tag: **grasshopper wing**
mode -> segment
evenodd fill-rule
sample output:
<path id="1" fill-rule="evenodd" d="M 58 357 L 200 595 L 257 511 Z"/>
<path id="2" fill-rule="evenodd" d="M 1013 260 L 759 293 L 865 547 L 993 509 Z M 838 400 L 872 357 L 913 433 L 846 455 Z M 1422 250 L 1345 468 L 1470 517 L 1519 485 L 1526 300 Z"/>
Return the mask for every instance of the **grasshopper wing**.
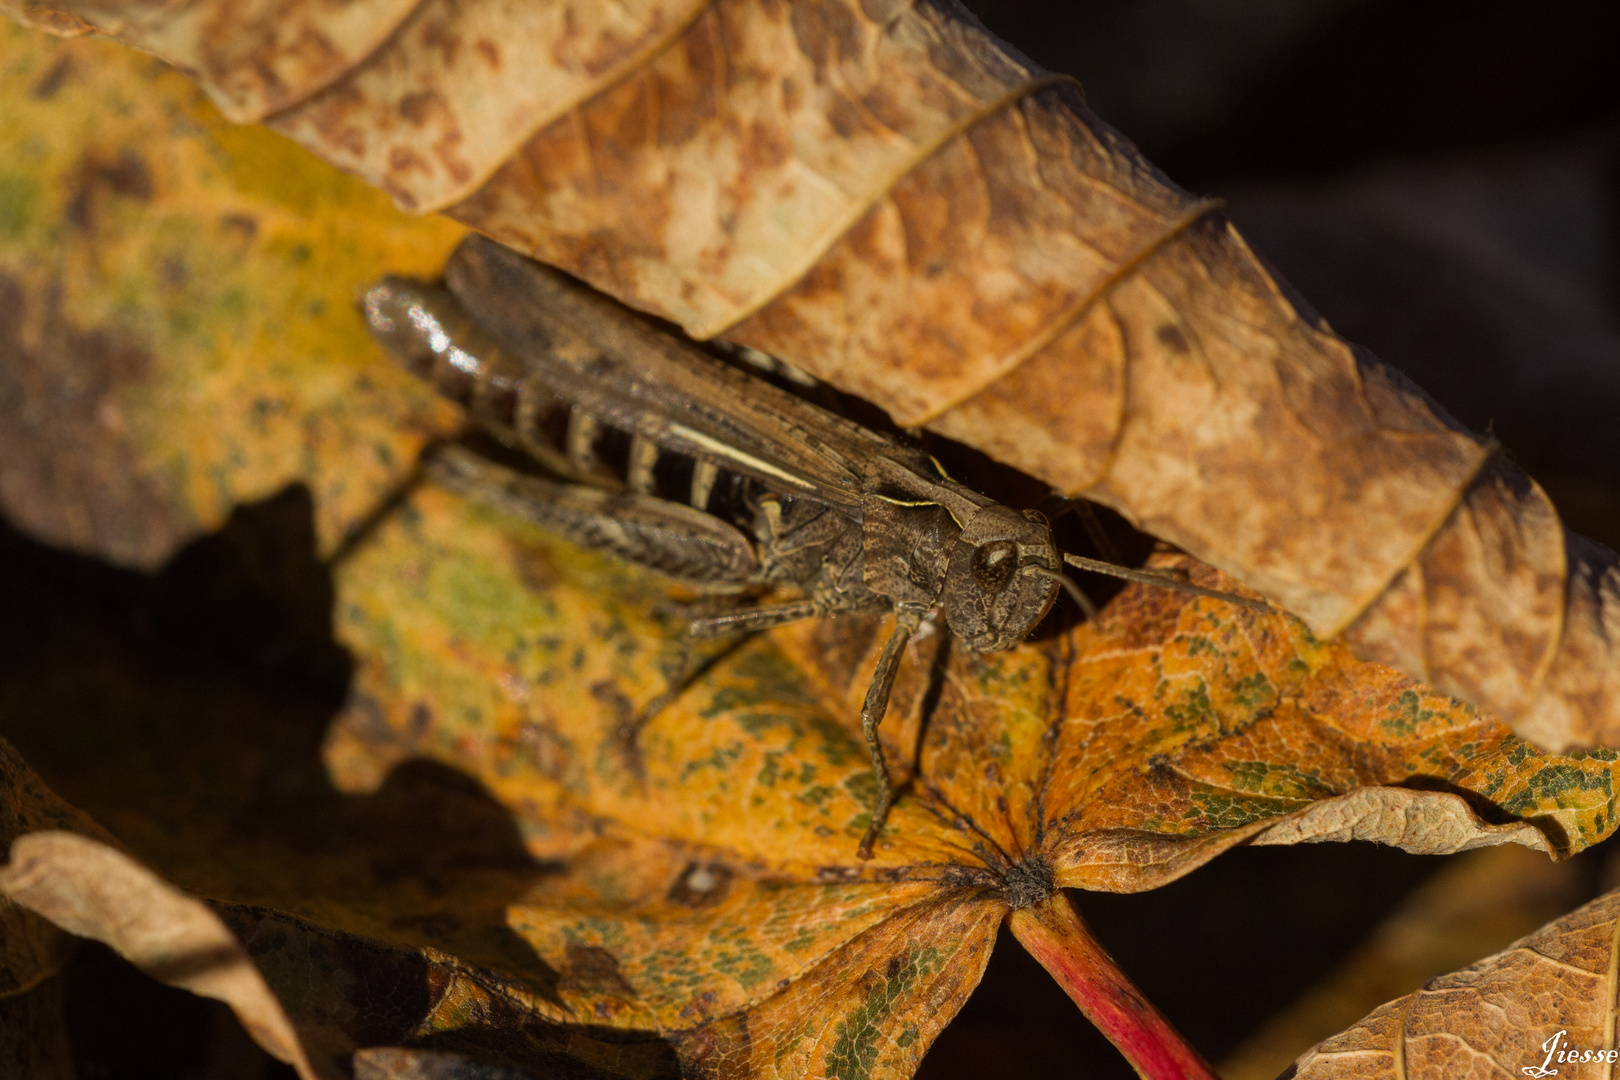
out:
<path id="1" fill-rule="evenodd" d="M 856 513 L 872 460 L 930 478 L 934 475 L 928 457 L 886 436 L 853 423 L 718 360 L 562 274 L 475 235 L 460 245 L 446 270 L 447 285 L 478 326 L 557 395 L 612 426 L 643 437 L 661 447 L 749 476 L 784 494 L 805 496 Z"/>

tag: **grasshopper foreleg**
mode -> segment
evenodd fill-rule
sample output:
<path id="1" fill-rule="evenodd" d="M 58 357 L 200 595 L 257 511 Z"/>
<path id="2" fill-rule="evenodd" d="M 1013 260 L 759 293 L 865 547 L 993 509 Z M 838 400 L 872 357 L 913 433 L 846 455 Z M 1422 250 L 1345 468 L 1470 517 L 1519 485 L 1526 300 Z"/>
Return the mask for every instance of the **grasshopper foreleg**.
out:
<path id="1" fill-rule="evenodd" d="M 896 626 L 883 650 L 864 699 L 861 717 L 863 734 L 871 755 L 876 791 L 871 819 L 857 852 L 859 858 L 864 860 L 872 858 L 872 847 L 884 823 L 893 798 L 893 786 L 879 736 L 879 727 L 885 715 L 904 646 L 921 625 L 924 611 L 905 608 L 897 611 Z"/>
<path id="2" fill-rule="evenodd" d="M 719 615 L 698 615 L 691 618 L 678 644 L 677 662 L 669 666 L 674 672 L 665 691 L 650 701 L 637 718 L 631 736 L 667 706 L 698 677 L 754 634 L 775 626 L 815 616 L 819 611 L 811 601 L 795 601 L 785 603 L 752 607 Z M 733 643 L 694 663 L 694 647 L 697 642 L 734 634 L 740 635 Z"/>
<path id="3" fill-rule="evenodd" d="M 811 600 L 757 606 L 719 615 L 699 615 L 692 618 L 679 642 L 676 663 L 669 666 L 673 671 L 665 690 L 650 701 L 620 733 L 621 740 L 636 761 L 634 752 L 641 729 L 675 700 L 691 683 L 755 634 L 776 626 L 816 616 L 823 612 Z M 694 647 L 697 642 L 731 635 L 739 635 L 731 643 L 694 663 Z"/>

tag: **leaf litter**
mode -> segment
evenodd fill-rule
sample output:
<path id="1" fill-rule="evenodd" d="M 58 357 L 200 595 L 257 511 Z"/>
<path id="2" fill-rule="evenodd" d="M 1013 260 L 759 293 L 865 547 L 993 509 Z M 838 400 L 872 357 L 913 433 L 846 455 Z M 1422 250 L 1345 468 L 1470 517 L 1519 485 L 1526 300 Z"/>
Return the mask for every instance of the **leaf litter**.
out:
<path id="1" fill-rule="evenodd" d="M 1612 752 L 1546 756 L 1480 712 L 1314 636 L 1297 621 L 1168 594 L 1127 589 L 1099 620 L 989 658 L 954 654 L 941 637 L 914 643 L 896 693 L 889 749 L 912 779 L 870 865 L 853 859 L 871 783 L 852 724 L 879 626 L 847 622 L 786 628 L 729 654 L 627 747 L 623 720 L 662 689 L 673 626 L 668 590 L 649 576 L 588 554 L 427 486 L 386 511 L 337 565 L 335 615 L 358 672 L 349 704 L 325 734 L 325 711 L 247 693 L 203 672 L 159 676 L 99 653 L 7 708 L 7 734 L 135 857 L 209 905 L 243 943 L 312 1053 L 339 1054 L 396 1042 L 436 1043 L 527 1065 L 557 1061 L 585 1075 L 653 1076 L 681 1067 L 724 1075 L 906 1076 L 973 987 L 1005 919 L 1078 998 L 1088 986 L 1064 973 L 1087 944 L 1062 887 L 1134 891 L 1166 883 L 1235 844 L 1365 838 L 1433 852 L 1511 841 L 1566 856 L 1614 831 Z M 329 391 L 328 431 L 295 464 L 233 474 L 236 464 L 279 454 L 285 428 L 231 418 L 247 387 L 286 394 L 321 380 L 310 364 L 266 365 L 261 349 L 214 335 L 183 349 L 119 311 L 166 310 L 135 215 L 93 214 L 84 244 L 61 246 L 71 206 L 51 206 L 6 244 L 30 296 L 65 295 L 83 326 L 114 325 L 153 358 L 115 398 L 125 424 L 169 441 L 133 442 L 133 472 L 165 456 L 246 479 L 136 491 L 100 532 L 50 528 L 27 516 L 63 494 L 38 484 L 6 490 L 6 508 L 55 540 L 147 566 L 230 507 L 293 478 L 309 485 L 312 551 L 332 552 L 408 472 L 412 443 L 371 459 L 372 478 L 358 494 L 344 487 L 361 444 L 415 415 L 414 446 L 454 422 L 369 350 L 341 362 L 351 381 Z M 138 145 L 154 154 L 219 136 L 179 82 L 91 45 L 70 45 L 94 89 L 145 80 L 150 102 L 172 95 L 202 121 L 147 129 Z M 121 177 L 111 151 L 113 193 L 179 209 L 222 182 L 218 174 L 152 169 L 149 189 Z M 381 215 L 356 241 L 363 256 L 327 286 L 339 300 L 364 267 L 396 257 L 414 228 Z M 63 250 L 88 256 L 125 236 L 128 276 L 39 276 Z M 153 501 L 181 509 L 180 522 L 133 549 L 119 547 L 120 527 Z M 296 322 L 333 340 L 314 355 L 349 357 L 354 331 L 339 303 Z M 262 312 L 287 311 L 309 279 L 276 289 L 273 265 L 242 264 L 266 277 Z M 240 317 L 230 292 L 187 298 L 186 310 Z M 11 63 L 13 83 L 48 76 L 43 55 Z M 70 868 L 43 843 L 32 849 L 35 875 Z M 67 826 L 93 837 L 102 866 L 115 842 L 85 822 Z M 1184 561 L 1201 584 L 1238 588 L 1210 568 Z M 294 160 L 256 135 L 245 138 L 271 164 Z M 224 266 L 218 235 L 198 233 L 199 251 Z M 145 393 L 151 386 L 208 386 L 216 395 Z M 39 783 L 16 761 L 14 791 Z M 78 144 L 66 138 L 53 161 L 71 163 Z M 61 695 L 97 683 L 124 691 Z M 339 789 L 316 768 L 317 744 Z M 1197 1058 L 1166 1065 L 1197 1075 Z M 94 488 L 77 505 L 107 505 Z"/>

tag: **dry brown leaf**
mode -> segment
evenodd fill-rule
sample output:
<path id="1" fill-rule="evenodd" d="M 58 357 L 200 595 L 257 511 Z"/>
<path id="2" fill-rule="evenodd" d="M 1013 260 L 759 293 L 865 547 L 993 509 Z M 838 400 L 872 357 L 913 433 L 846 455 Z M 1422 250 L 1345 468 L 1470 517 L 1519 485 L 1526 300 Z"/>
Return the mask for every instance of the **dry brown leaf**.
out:
<path id="1" fill-rule="evenodd" d="M 1337 970 L 1264 1025 L 1219 1065 L 1224 1080 L 1275 1080 L 1302 1051 L 1349 1026 L 1372 1009 L 1474 959 L 1500 949 L 1574 907 L 1589 896 L 1585 880 L 1589 868 L 1578 861 L 1553 863 L 1521 847 L 1507 845 L 1472 852 L 1446 863 L 1367 936 Z"/>
<path id="2" fill-rule="evenodd" d="M 1611 1075 L 1619 1051 L 1615 1042 L 1617 942 L 1620 938 L 1620 890 L 1604 896 L 1522 938 L 1499 953 L 1462 970 L 1429 980 L 1421 990 L 1381 1006 L 1354 1026 L 1302 1054 L 1291 1073 L 1295 1080 L 1372 1080 L 1383 1077 L 1417 1080 L 1496 1076 Z"/>
<path id="3" fill-rule="evenodd" d="M 0 894 L 0 1075 L 36 1077 L 40 1080 L 73 1080 L 73 1060 L 62 1010 L 62 986 L 55 978 L 71 959 L 72 939 L 50 921 Z M 26 767 L 9 744 L 0 738 L 0 845 L 6 846 L 24 834 L 43 829 L 75 828 L 105 838 L 98 826 L 57 797 Z"/>
<path id="4" fill-rule="evenodd" d="M 279 1060 L 294 1066 L 301 1080 L 335 1080 L 341 1075 L 331 1063 L 305 1049 L 282 1007 L 235 936 L 206 905 L 177 891 L 118 849 L 70 831 L 41 831 L 22 836 L 12 843 L 9 863 L 0 870 L 0 888 L 11 902 L 44 917 L 67 932 L 104 942 L 158 980 L 229 1004 L 253 1039 Z"/>
<path id="5" fill-rule="evenodd" d="M 1620 740 L 1620 666 L 1614 654 L 1620 574 L 1612 554 L 1565 532 L 1541 489 L 1394 374 L 1346 344 L 1272 278 L 1214 204 L 1189 198 L 1087 111 L 1075 87 L 1044 75 L 959 14 L 931 4 L 651 0 L 631 5 L 369 2 L 334 13 L 312 3 L 182 5 L 75 0 L 59 7 L 195 72 L 232 115 L 267 122 L 415 209 L 441 209 L 702 337 L 718 334 L 774 353 L 885 408 L 901 425 L 933 427 L 1071 492 L 1096 499 L 1288 606 L 1324 637 L 1344 632 L 1358 651 L 1481 704 L 1545 747 Z M 9 0 L 5 9 L 41 22 L 40 6 Z"/>
<path id="6" fill-rule="evenodd" d="M 69 940 L 50 923 L 26 909 L 0 897 L 0 1001 L 29 993 L 64 968 L 70 953 Z M 7 846 L 20 837 L 36 831 L 70 828 L 104 839 L 111 838 L 84 815 L 62 801 L 29 770 L 9 744 L 0 739 L 0 843 Z"/>

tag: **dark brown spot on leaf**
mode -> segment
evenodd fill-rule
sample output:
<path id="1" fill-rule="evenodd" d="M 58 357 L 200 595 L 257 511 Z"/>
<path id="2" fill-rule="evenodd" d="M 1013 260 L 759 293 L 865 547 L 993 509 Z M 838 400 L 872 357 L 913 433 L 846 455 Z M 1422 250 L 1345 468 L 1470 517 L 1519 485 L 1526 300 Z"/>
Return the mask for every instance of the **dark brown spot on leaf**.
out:
<path id="1" fill-rule="evenodd" d="M 48 100 L 53 97 L 67 81 L 72 72 L 72 62 L 70 57 L 63 56 L 30 88 L 30 96 L 37 100 Z"/>
<path id="2" fill-rule="evenodd" d="M 126 146 L 112 162 L 89 157 L 81 165 L 66 212 L 67 220 L 76 227 L 88 231 L 94 228 L 98 207 L 106 196 L 121 196 L 144 202 L 150 201 L 154 192 L 152 177 L 145 160 L 133 149 Z"/>
<path id="3" fill-rule="evenodd" d="M 183 258 L 178 255 L 170 255 L 161 260 L 158 270 L 160 279 L 163 285 L 170 289 L 177 289 L 183 287 L 188 281 L 190 275 Z"/>
<path id="4" fill-rule="evenodd" d="M 413 171 L 430 171 L 424 158 L 405 146 L 394 146 L 389 153 L 389 168 L 396 173 L 403 173 Z"/>
<path id="5" fill-rule="evenodd" d="M 397 108 L 402 117 L 413 124 L 423 124 L 432 113 L 443 107 L 443 99 L 437 91 L 429 90 L 406 95 L 400 100 Z"/>
<path id="6" fill-rule="evenodd" d="M 717 994 L 713 991 L 706 991 L 694 997 L 686 1006 L 679 1011 L 683 1020 L 694 1020 L 705 1016 L 718 998 Z"/>
<path id="7" fill-rule="evenodd" d="M 223 216 L 220 222 L 222 229 L 228 233 L 233 234 L 246 242 L 255 239 L 258 229 L 257 219 L 249 215 L 237 213 L 231 213 Z"/>
<path id="8" fill-rule="evenodd" d="M 846 5 L 830 0 L 812 0 L 791 5 L 791 23 L 796 42 L 801 50 L 812 59 L 817 68 L 823 68 L 860 56 L 861 38 L 852 13 Z"/>
<path id="9" fill-rule="evenodd" d="M 1173 352 L 1184 355 L 1191 351 L 1187 339 L 1179 327 L 1169 323 L 1158 326 L 1156 333 L 1158 340 Z"/>
<path id="10" fill-rule="evenodd" d="M 610 952 L 600 947 L 569 943 L 566 947 L 566 966 L 558 986 L 559 990 L 590 994 L 610 993 L 629 999 L 637 997 L 634 989 L 623 976 L 618 960 Z"/>
<path id="11" fill-rule="evenodd" d="M 164 559 L 195 527 L 179 495 L 132 464 L 140 458 L 129 446 L 126 420 L 120 404 L 120 391 L 146 380 L 151 364 L 147 351 L 115 330 L 76 326 L 63 315 L 60 284 L 52 282 L 32 292 L 15 279 L 0 277 L 0 381 L 0 507 L 15 524 L 45 541 L 68 548 L 104 552 L 125 563 L 150 566 Z"/>

